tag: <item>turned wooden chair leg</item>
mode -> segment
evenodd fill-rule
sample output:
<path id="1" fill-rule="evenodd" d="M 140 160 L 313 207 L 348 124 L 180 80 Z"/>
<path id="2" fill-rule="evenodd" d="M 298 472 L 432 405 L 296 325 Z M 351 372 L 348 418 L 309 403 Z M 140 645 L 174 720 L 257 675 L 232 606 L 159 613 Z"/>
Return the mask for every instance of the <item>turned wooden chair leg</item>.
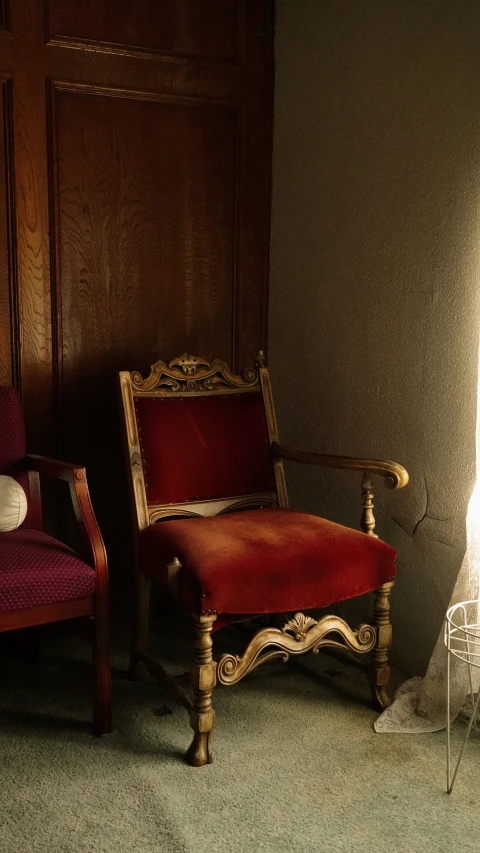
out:
<path id="1" fill-rule="evenodd" d="M 148 649 L 149 619 L 151 586 L 151 581 L 149 577 L 139 571 L 136 576 L 135 585 L 135 610 L 133 620 L 132 642 L 130 663 L 129 670 L 129 678 L 133 680 L 140 680 L 146 675 L 146 668 L 141 656 L 147 655 Z"/>
<path id="2" fill-rule="evenodd" d="M 377 631 L 377 641 L 372 653 L 371 663 L 369 672 L 373 703 L 376 708 L 383 710 L 390 705 L 392 700 L 387 690 L 390 678 L 390 668 L 388 664 L 388 651 L 392 641 L 392 627 L 389 619 L 390 611 L 390 604 L 389 597 L 394 581 L 389 581 L 375 591 L 374 610 L 372 623 Z"/>
<path id="3" fill-rule="evenodd" d="M 94 732 L 99 736 L 110 733 L 112 729 L 111 712 L 111 673 L 109 631 L 109 619 L 108 600 L 97 600 L 93 628 L 93 641 L 92 648 L 94 684 Z"/>
<path id="4" fill-rule="evenodd" d="M 193 740 L 186 754 L 187 761 L 193 766 L 198 767 L 212 763 L 211 734 L 215 724 L 214 712 L 211 699 L 216 682 L 216 665 L 212 657 L 212 627 L 217 615 L 206 615 L 194 616 L 194 627 L 195 631 L 194 646 L 194 661 L 191 672 L 191 679 L 194 697 L 193 702 L 193 708 L 190 713 L 190 722 L 194 732 Z"/>

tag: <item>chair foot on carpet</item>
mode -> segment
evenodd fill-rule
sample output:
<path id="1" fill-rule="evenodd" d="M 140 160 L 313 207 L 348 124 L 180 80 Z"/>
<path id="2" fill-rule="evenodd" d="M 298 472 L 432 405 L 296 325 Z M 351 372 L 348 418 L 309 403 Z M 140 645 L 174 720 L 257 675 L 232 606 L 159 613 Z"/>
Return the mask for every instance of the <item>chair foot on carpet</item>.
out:
<path id="1" fill-rule="evenodd" d="M 185 756 L 188 763 L 194 767 L 200 767 L 212 763 L 211 732 L 202 733 L 198 732 L 195 732 L 192 742 Z"/>
<path id="2" fill-rule="evenodd" d="M 373 649 L 369 674 L 374 707 L 382 711 L 389 706 L 392 700 L 387 690 L 390 679 L 390 668 L 388 664 L 388 653 L 392 639 L 392 627 L 389 619 L 390 611 L 390 595 L 393 584 L 393 579 L 375 591 L 374 610 L 372 622 L 376 629 L 377 635 L 376 645 Z"/>
<path id="3" fill-rule="evenodd" d="M 186 754 L 187 760 L 192 766 L 200 767 L 212 763 L 211 738 L 211 733 L 215 725 L 215 715 L 212 703 L 212 693 L 216 683 L 216 672 L 217 666 L 212 657 L 212 626 L 216 619 L 216 614 L 205 615 L 194 615 L 194 660 L 191 672 L 191 682 L 193 689 L 193 706 L 190 711 L 190 724 L 194 731 L 194 736 L 190 747 Z"/>
<path id="4" fill-rule="evenodd" d="M 392 699 L 387 689 L 387 685 L 377 686 L 373 686 L 373 684 L 371 689 L 373 706 L 376 710 L 383 711 L 392 703 Z"/>
<path id="5" fill-rule="evenodd" d="M 105 709 L 105 712 L 101 713 L 98 719 L 94 719 L 94 727 L 93 725 L 94 734 L 99 737 L 112 733 L 112 724 L 110 710 Z"/>

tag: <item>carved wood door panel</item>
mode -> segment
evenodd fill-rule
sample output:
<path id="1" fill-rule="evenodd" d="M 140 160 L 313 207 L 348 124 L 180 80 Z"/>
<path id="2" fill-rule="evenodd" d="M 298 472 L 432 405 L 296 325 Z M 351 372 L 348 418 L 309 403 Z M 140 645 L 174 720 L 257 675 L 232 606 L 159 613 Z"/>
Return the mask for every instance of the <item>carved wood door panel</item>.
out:
<path id="1" fill-rule="evenodd" d="M 271 158 L 273 0 L 82 0 L 0 0 L 0 382 L 14 382 L 23 393 L 30 448 L 74 457 L 88 466 L 95 506 L 113 558 L 119 530 L 127 524 L 122 467 L 114 377 L 119 369 L 146 368 L 153 362 L 188 350 L 227 360 L 236 371 L 252 363 L 256 350 L 265 345 Z"/>

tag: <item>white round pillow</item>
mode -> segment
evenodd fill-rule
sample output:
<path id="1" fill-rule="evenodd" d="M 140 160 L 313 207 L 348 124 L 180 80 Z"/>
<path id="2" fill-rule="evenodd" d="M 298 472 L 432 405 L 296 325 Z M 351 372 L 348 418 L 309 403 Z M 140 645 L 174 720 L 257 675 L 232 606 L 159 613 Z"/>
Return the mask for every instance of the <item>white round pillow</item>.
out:
<path id="1" fill-rule="evenodd" d="M 17 529 L 23 522 L 26 516 L 28 507 L 26 494 L 21 485 L 12 477 L 5 475 L 0 475 L 0 532 L 5 532 Z"/>

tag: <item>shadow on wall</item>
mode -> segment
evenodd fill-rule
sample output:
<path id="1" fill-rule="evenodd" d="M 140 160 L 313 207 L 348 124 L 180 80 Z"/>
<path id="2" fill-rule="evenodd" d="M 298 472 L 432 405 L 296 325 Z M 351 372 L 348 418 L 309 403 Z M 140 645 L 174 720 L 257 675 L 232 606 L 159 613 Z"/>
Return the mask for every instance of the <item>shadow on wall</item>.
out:
<path id="1" fill-rule="evenodd" d="M 276 92 L 270 334 L 270 358 L 282 440 L 315 451 L 396 459 L 410 471 L 411 484 L 403 493 L 384 494 L 382 482 L 376 485 L 378 533 L 397 548 L 399 577 L 392 599 L 395 633 L 393 659 L 408 672 L 422 672 L 433 648 L 464 552 L 466 510 L 474 479 L 476 378 L 479 318 L 480 230 L 480 88 L 480 8 L 476 0 L 440 0 L 427 4 L 379 0 L 369 3 L 304 0 L 278 0 L 276 30 Z M 359 526 L 359 483 L 341 473 L 291 471 L 290 491 L 295 503 L 344 523 Z"/>

